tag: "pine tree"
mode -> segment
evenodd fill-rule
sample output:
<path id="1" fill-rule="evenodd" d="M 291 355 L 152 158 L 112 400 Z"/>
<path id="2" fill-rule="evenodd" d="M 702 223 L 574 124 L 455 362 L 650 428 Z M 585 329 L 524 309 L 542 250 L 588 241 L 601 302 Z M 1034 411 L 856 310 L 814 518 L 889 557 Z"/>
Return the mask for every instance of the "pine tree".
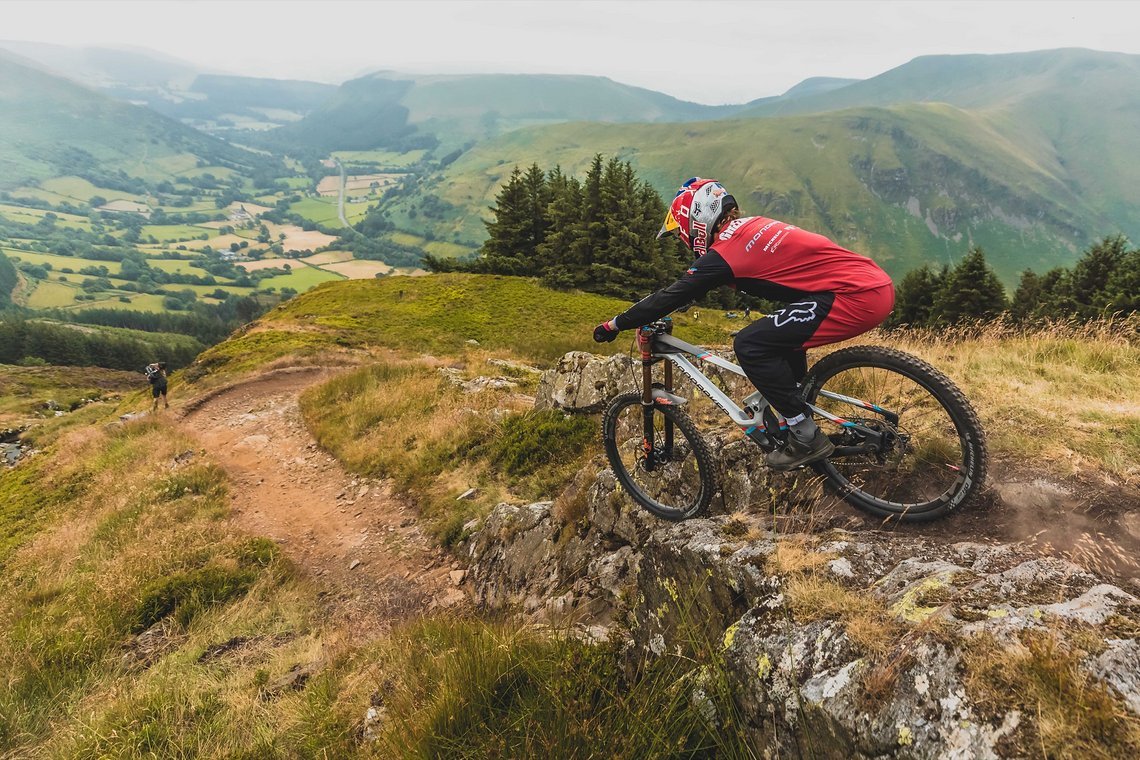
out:
<path id="1" fill-rule="evenodd" d="M 954 324 L 964 321 L 991 319 L 1005 311 L 1008 303 L 1006 293 L 997 276 L 987 263 L 981 248 L 975 247 L 949 272 L 944 285 L 935 296 L 933 308 L 935 322 L 941 324 Z"/>
<path id="2" fill-rule="evenodd" d="M 605 228 L 601 192 L 603 169 L 601 154 L 596 154 L 587 173 L 582 186 L 582 198 L 581 215 L 577 234 L 570 244 L 570 265 L 581 268 L 583 274 L 578 286 L 593 292 L 597 292 L 597 287 L 606 285 L 593 280 L 595 273 L 591 268 L 595 261 L 596 254 L 603 249 L 605 242 Z"/>
<path id="3" fill-rule="evenodd" d="M 1026 322 L 1036 319 L 1041 318 L 1044 304 L 1042 279 L 1029 268 L 1022 272 L 1019 284 L 1011 300 L 1010 313 L 1012 318 L 1018 322 Z"/>
<path id="4" fill-rule="evenodd" d="M 1105 310 L 1109 313 L 1116 313 L 1129 314 L 1140 310 L 1140 249 L 1134 249 L 1125 253 L 1108 279 L 1105 288 L 1106 299 Z"/>
<path id="5" fill-rule="evenodd" d="M 547 183 L 551 199 L 547 209 L 548 229 L 544 242 L 538 246 L 538 255 L 543 263 L 543 282 L 551 287 L 569 289 L 581 286 L 585 275 L 584 269 L 574 258 L 573 242 L 581 233 L 583 206 L 583 195 L 581 183 L 576 179 L 565 175 L 557 165 L 548 175 Z"/>
<path id="6" fill-rule="evenodd" d="M 1090 318 L 1100 316 L 1108 307 L 1112 296 L 1106 291 L 1109 279 L 1127 255 L 1127 241 L 1122 235 L 1104 238 L 1089 248 L 1081 259 L 1074 265 L 1070 279 L 1072 295 L 1078 306 L 1077 312 L 1080 317 Z"/>
<path id="7" fill-rule="evenodd" d="M 490 209 L 494 214 L 494 220 L 485 223 L 489 235 L 480 252 L 482 257 L 476 270 L 510 275 L 531 276 L 538 274 L 539 263 L 535 248 L 536 225 L 534 212 L 536 188 L 526 180 L 517 166 L 496 197 L 496 205 Z"/>
<path id="8" fill-rule="evenodd" d="M 937 273 L 928 264 L 923 267 L 913 270 L 903 277 L 896 291 L 895 306 L 886 323 L 887 327 L 909 326 L 914 327 L 929 327 L 934 323 L 934 306 L 937 295 L 944 287 L 950 270 L 945 265 Z"/>

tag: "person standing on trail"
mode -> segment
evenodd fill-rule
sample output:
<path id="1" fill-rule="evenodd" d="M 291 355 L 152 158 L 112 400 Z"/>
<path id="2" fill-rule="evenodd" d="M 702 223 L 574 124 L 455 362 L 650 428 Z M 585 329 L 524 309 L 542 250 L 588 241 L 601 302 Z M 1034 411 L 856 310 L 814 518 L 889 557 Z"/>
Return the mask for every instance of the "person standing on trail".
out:
<path id="1" fill-rule="evenodd" d="M 672 202 L 658 237 L 675 233 L 697 258 L 682 278 L 594 328 L 596 342 L 612 342 L 620 332 L 653 322 L 721 285 L 730 284 L 743 293 L 786 303 L 785 307 L 752 322 L 737 333 L 734 344 L 737 359 L 749 379 L 779 413 L 785 417 L 791 434 L 783 448 L 768 453 L 767 462 L 772 469 L 787 470 L 828 457 L 835 447 L 814 420 L 797 387 L 807 373 L 806 349 L 850 339 L 883 323 L 894 305 L 894 286 L 889 276 L 872 260 L 841 247 L 825 237 L 767 217 L 742 217 L 735 198 L 716 180 L 695 177 L 685 182 Z"/>
<path id="2" fill-rule="evenodd" d="M 160 395 L 164 404 L 164 408 L 169 408 L 168 397 L 167 399 L 168 385 L 166 362 L 157 362 L 147 365 L 144 371 L 151 385 L 153 401 L 152 413 L 157 412 Z"/>

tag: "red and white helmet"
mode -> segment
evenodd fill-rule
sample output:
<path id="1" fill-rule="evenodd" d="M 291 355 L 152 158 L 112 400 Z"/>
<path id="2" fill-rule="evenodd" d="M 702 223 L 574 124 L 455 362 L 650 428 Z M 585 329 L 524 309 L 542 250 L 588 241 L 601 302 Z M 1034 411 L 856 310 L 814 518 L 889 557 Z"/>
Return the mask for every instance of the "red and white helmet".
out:
<path id="1" fill-rule="evenodd" d="M 723 214 L 737 207 L 735 200 L 717 180 L 695 177 L 684 182 L 671 204 L 658 238 L 675 231 L 682 241 L 699 257 L 706 252 L 709 238 Z"/>

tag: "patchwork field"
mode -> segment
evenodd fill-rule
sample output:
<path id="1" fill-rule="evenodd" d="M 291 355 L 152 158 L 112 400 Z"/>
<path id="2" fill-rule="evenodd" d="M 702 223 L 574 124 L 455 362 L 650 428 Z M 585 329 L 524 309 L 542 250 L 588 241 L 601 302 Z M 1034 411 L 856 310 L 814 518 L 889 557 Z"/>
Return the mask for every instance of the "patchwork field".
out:
<path id="1" fill-rule="evenodd" d="M 131 177 L 144 179 L 154 190 L 148 195 L 101 187 L 76 175 L 48 178 L 13 191 L 14 202 L 0 204 L 0 241 L 4 222 L 25 227 L 12 242 L 36 244 L 36 248 L 66 250 L 68 230 L 83 234 L 82 242 L 97 249 L 115 240 L 140 240 L 132 247 L 144 255 L 151 268 L 169 274 L 203 278 L 209 273 L 195 263 L 231 250 L 271 257 L 235 264 L 253 283 L 242 288 L 234 284 L 239 275 L 214 275 L 218 284 L 161 283 L 144 283 L 146 289 L 160 289 L 161 294 L 133 292 L 134 282 L 121 278 L 121 263 L 16 249 L 6 244 L 1 249 L 19 265 L 43 266 L 47 273 L 30 271 L 18 296 L 30 308 L 84 309 L 96 306 L 130 310 L 177 311 L 174 296 L 188 309 L 194 300 L 183 294 L 190 290 L 200 302 L 213 303 L 222 292 L 245 296 L 268 289 L 304 291 L 327 280 L 368 279 L 391 274 L 422 274 L 424 270 L 390 265 L 381 261 L 355 259 L 351 251 L 320 251 L 336 242 L 337 236 L 291 224 L 277 224 L 261 217 L 291 193 L 314 188 L 301 163 L 291 164 L 298 176 L 277 177 L 277 189 L 262 195 L 251 194 L 253 181 L 230 168 L 217 165 L 199 165 L 199 159 L 189 153 L 159 155 L 122 169 Z M 350 225 L 361 221 L 379 202 L 379 196 L 423 158 L 425 152 L 347 151 L 335 156 L 355 170 L 346 180 L 345 217 Z M 339 175 L 326 177 L 320 189 L 329 195 L 305 197 L 289 206 L 289 211 L 330 231 L 342 227 L 338 211 Z M 399 243 L 441 256 L 457 256 L 470 252 L 462 246 L 399 233 L 392 237 Z M 74 214 L 20 205 L 22 197 L 56 206 L 87 207 L 94 198 L 101 214 Z M 235 201 L 219 209 L 218 197 L 230 190 L 253 201 Z M 273 254 L 278 245 L 286 254 L 309 253 L 303 260 Z M 169 224 L 152 223 L 159 208 L 168 218 Z M 243 209 L 252 219 L 232 219 L 236 210 Z M 90 279 L 106 277 L 102 292 Z M 160 258 L 173 252 L 187 257 L 179 259 Z M 94 255 L 120 255 L 121 248 Z M 54 213 L 54 223 L 49 226 L 42 219 Z M 140 228 L 138 215 L 149 217 Z"/>

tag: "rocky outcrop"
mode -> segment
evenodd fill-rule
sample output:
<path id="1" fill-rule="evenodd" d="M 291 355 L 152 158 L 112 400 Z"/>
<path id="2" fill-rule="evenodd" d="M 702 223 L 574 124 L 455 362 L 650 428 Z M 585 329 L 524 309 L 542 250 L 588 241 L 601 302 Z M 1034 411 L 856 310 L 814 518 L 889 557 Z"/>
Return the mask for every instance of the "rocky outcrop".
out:
<path id="1" fill-rule="evenodd" d="M 808 745 L 815 757 L 1008 758 L 1041 752 L 1033 743 L 1040 717 L 1019 685 L 1024 661 L 1056 669 L 1057 680 L 1105 698 L 1113 715 L 1140 718 L 1140 598 L 1076 565 L 1017 546 L 968 542 L 950 543 L 886 532 L 827 529 L 810 534 L 778 533 L 770 511 L 772 504 L 804 513 L 811 504 L 790 507 L 780 486 L 752 465 L 742 442 L 717 446 L 725 466 L 724 496 L 712 516 L 676 524 L 660 521 L 633 505 L 601 463 L 583 472 L 555 501 L 499 506 L 474 530 L 466 547 L 475 599 L 486 608 L 517 610 L 536 619 L 563 618 L 622 632 L 632 653 L 653 657 L 685 649 L 694 632 L 717 643 L 737 710 L 755 744 L 766 756 L 801 756 Z M 599 362 L 570 354 L 561 365 L 568 376 L 544 378 L 538 397 L 560 408 L 594 409 L 621 384 L 623 356 Z"/>

